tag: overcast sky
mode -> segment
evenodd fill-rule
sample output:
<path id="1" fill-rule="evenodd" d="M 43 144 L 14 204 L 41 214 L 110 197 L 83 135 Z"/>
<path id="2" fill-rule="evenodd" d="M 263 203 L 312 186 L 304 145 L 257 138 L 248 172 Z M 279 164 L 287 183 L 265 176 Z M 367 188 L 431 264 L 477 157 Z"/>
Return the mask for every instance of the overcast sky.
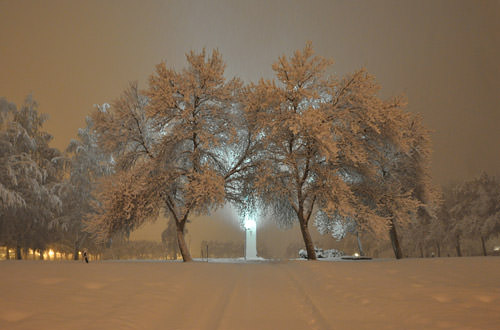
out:
<path id="1" fill-rule="evenodd" d="M 51 115 L 45 128 L 55 136 L 54 146 L 64 148 L 84 123 L 84 118 L 96 103 L 110 102 L 119 96 L 130 81 L 138 80 L 143 88 L 156 63 L 165 60 L 169 66 L 180 68 L 185 65 L 185 53 L 192 49 L 219 48 L 227 64 L 227 76 L 237 75 L 247 81 L 272 77 L 271 64 L 281 55 L 303 47 L 311 39 L 317 54 L 336 60 L 331 72 L 340 75 L 363 67 L 376 76 L 383 88 L 382 96 L 386 97 L 404 93 L 409 99 L 409 111 L 423 114 L 425 125 L 433 130 L 433 175 L 437 184 L 472 178 L 483 170 L 500 177 L 500 1 L 400 1 L 234 1 L 107 1 L 103 0 L 69 1 L 30 1 L 0 0 L 0 95 L 19 105 L 30 91 L 40 105 L 40 110 Z"/>

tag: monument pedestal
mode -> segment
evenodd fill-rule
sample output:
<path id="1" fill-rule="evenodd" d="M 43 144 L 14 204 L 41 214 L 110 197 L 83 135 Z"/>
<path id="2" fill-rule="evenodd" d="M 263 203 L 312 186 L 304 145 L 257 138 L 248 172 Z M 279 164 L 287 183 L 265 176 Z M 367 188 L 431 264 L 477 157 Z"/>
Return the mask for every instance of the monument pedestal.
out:
<path id="1" fill-rule="evenodd" d="M 256 238 L 256 223 L 254 220 L 246 219 L 245 222 L 246 239 L 245 240 L 245 259 L 257 259 Z"/>

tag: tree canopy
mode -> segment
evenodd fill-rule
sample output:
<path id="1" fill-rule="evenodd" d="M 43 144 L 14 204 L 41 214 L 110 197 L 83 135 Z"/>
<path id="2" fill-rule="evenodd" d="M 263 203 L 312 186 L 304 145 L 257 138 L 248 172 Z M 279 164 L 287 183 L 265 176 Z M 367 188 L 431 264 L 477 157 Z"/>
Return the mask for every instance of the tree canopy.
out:
<path id="1" fill-rule="evenodd" d="M 96 107 L 67 149 L 65 155 L 48 145 L 52 137 L 42 129 L 46 117 L 38 113 L 36 104 L 30 97 L 19 110 L 4 99 L 0 99 L 0 209 L 1 241 L 9 245 L 26 246 L 27 235 L 61 228 L 59 238 L 74 246 L 75 256 L 90 233 L 103 243 L 116 235 L 128 236 L 130 232 L 164 213 L 169 220 L 168 245 L 171 250 L 173 230 L 184 261 L 193 260 L 185 241 L 186 225 L 193 216 L 207 214 L 228 203 L 233 203 L 244 214 L 260 211 L 271 215 L 279 225 L 288 227 L 298 222 L 309 259 L 316 259 L 314 246 L 309 232 L 311 220 L 321 232 L 341 238 L 348 232 L 357 234 L 360 246 L 359 233 L 368 232 L 378 237 L 389 235 L 397 258 L 403 257 L 397 232 L 422 224 L 440 227 L 435 213 L 441 199 L 430 178 L 431 143 L 429 131 L 425 128 L 420 117 L 405 110 L 407 101 L 402 97 L 383 99 L 379 96 L 380 87 L 373 76 L 363 68 L 341 77 L 328 73 L 333 61 L 314 54 L 311 43 L 289 56 L 282 56 L 273 64 L 274 78 L 245 85 L 239 78 L 225 78 L 225 64 L 218 50 L 186 53 L 186 67 L 180 70 L 170 69 L 164 61 L 156 66 L 144 91 L 134 82 L 113 102 Z M 474 223 L 474 232 L 485 239 L 498 230 L 492 199 L 487 201 L 484 191 L 493 191 L 493 184 L 485 184 L 454 191 L 466 204 L 450 206 L 449 213 L 467 223 Z M 472 201 L 475 195 L 481 195 L 479 204 Z"/>
<path id="2" fill-rule="evenodd" d="M 301 51 L 297 51 L 289 58 L 282 56 L 272 65 L 276 75 L 275 81 L 262 81 L 250 86 L 246 106 L 255 116 L 264 151 L 264 160 L 256 183 L 257 191 L 265 206 L 281 224 L 289 224 L 294 219 L 298 220 L 309 258 L 316 259 L 308 227 L 311 217 L 316 215 L 316 223 L 324 232 L 340 221 L 350 222 L 354 220 L 360 230 L 369 230 L 379 235 L 393 229 L 396 221 L 404 225 L 428 200 L 424 199 L 432 188 L 428 171 L 430 150 L 428 133 L 423 127 L 419 118 L 404 110 L 405 102 L 400 98 L 383 100 L 378 97 L 379 87 L 374 78 L 363 69 L 341 78 L 326 74 L 326 70 L 332 62 L 314 54 L 310 43 Z"/>

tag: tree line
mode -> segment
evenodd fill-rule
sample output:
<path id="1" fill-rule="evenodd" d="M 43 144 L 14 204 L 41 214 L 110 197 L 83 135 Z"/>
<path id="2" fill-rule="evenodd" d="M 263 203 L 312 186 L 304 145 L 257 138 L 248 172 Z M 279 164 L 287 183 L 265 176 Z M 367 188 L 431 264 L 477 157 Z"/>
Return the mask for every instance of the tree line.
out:
<path id="1" fill-rule="evenodd" d="M 2 98 L 0 103 L 1 119 L 0 243 L 11 247 L 42 249 L 53 241 L 62 242 L 76 252 L 84 247 L 108 245 L 149 221 L 155 221 L 162 211 L 169 220 L 169 225 L 161 237 L 165 244 L 176 245 L 184 261 L 193 260 L 185 241 L 186 226 L 193 216 L 207 214 L 228 203 L 235 205 L 243 216 L 253 213 L 272 215 L 278 225 L 286 227 L 298 223 L 309 259 L 317 259 L 309 230 L 312 221 L 320 232 L 340 239 L 348 233 L 369 233 L 380 239 L 390 238 L 396 258 L 402 258 L 401 235 L 411 232 L 417 242 L 442 242 L 444 233 L 454 233 L 456 242 L 466 235 L 479 235 L 483 241 L 498 233 L 499 214 L 493 205 L 498 184 L 493 178 L 488 178 L 489 186 L 476 193 L 469 192 L 467 184 L 444 194 L 432 182 L 430 174 L 431 143 L 429 131 L 423 126 L 421 117 L 405 110 L 406 102 L 401 96 L 384 100 L 377 95 L 381 87 L 364 68 L 341 77 L 327 73 L 333 61 L 315 55 L 310 43 L 289 57 L 282 56 L 273 65 L 275 79 L 246 84 L 238 78 L 225 79 L 225 65 L 219 51 L 186 54 L 187 66 L 177 72 L 163 62 L 157 65 L 144 91 L 134 82 L 112 103 L 98 106 L 87 119 L 87 124 L 63 153 L 48 146 L 52 136 L 41 129 L 46 117 L 38 113 L 36 104 L 30 97 L 19 109 Z M 476 197 L 484 201 L 486 194 L 491 201 L 472 207 Z"/>

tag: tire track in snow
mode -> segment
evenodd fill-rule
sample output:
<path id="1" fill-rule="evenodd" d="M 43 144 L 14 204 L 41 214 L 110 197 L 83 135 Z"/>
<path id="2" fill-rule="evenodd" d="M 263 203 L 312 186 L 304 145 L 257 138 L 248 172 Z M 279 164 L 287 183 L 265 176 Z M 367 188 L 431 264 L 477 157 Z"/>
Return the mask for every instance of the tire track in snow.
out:
<path id="1" fill-rule="evenodd" d="M 237 272 L 229 274 L 237 278 L 227 306 L 218 328 L 222 330 L 246 329 L 250 330 L 257 329 L 311 329 L 310 322 L 311 318 L 302 312 L 296 293 L 282 266 L 277 263 L 262 263 L 254 265 L 248 264 L 240 265 Z"/>
<path id="2" fill-rule="evenodd" d="M 286 264 L 282 266 L 284 275 L 285 273 L 286 277 L 290 285 L 297 294 L 296 296 L 301 309 L 305 316 L 308 318 L 310 327 L 312 329 L 332 329 L 332 326 L 328 322 L 319 309 L 316 304 L 300 282 L 295 276 L 293 271 L 289 269 L 289 265 Z"/>
<path id="3" fill-rule="evenodd" d="M 232 296 L 239 276 L 239 272 L 235 271 L 233 267 L 229 266 L 224 275 L 220 274 L 220 265 L 208 264 L 200 264 L 196 265 L 184 265 L 188 271 L 183 279 L 182 292 L 175 301 L 168 314 L 163 320 L 166 329 L 219 329 L 224 319 L 227 308 Z M 169 318 L 175 318 L 174 322 Z M 193 270 L 198 267 L 198 271 Z M 194 310 L 197 314 L 192 314 Z"/>
<path id="4" fill-rule="evenodd" d="M 203 329 L 219 329 L 232 296 L 233 296 L 235 290 L 236 284 L 240 276 L 236 276 L 232 275 L 230 283 L 226 283 L 222 291 L 218 295 L 215 302 L 210 310 L 209 316 L 203 323 Z"/>

